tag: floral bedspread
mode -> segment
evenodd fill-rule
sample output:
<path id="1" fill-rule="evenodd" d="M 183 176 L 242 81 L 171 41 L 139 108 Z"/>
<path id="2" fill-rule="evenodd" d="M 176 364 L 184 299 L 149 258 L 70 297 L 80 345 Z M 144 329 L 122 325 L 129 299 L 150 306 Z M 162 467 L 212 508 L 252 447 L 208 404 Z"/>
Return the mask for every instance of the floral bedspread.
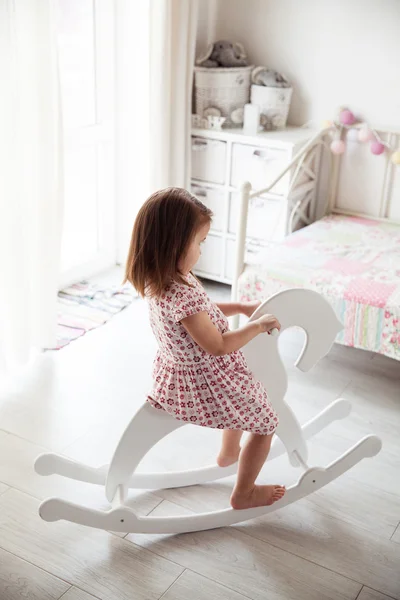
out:
<path id="1" fill-rule="evenodd" d="M 282 243 L 266 252 L 259 265 L 247 266 L 239 281 L 239 295 L 242 300 L 264 299 L 281 290 L 296 287 L 312 289 L 324 295 L 331 303 L 344 326 L 336 341 L 342 344 L 375 352 L 400 360 L 400 225 L 379 221 L 341 215 L 331 215 L 291 235 Z"/>

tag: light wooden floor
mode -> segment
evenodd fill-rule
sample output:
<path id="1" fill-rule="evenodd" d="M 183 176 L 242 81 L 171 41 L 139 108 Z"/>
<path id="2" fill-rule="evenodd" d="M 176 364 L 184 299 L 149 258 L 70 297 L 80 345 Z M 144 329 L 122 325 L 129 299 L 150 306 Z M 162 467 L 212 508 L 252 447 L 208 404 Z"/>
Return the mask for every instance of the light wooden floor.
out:
<path id="1" fill-rule="evenodd" d="M 37 477 L 32 466 L 36 456 L 47 449 L 96 465 L 106 463 L 127 421 L 143 401 L 150 382 L 151 361 L 156 348 L 147 323 L 146 308 L 139 299 L 109 323 L 42 361 L 0 395 L 0 600 L 94 600 L 162 599 L 167 600 L 267 600 L 383 600 L 400 596 L 400 364 L 378 356 L 338 346 L 311 372 L 303 375 L 291 366 L 299 350 L 299 337 L 289 332 L 282 336 L 282 354 L 287 362 L 290 380 L 289 399 L 303 422 L 332 400 L 342 395 L 354 402 L 353 414 L 345 421 L 337 422 L 311 442 L 311 464 L 326 464 L 367 432 L 377 432 L 385 442 L 382 452 L 373 459 L 363 461 L 349 473 L 312 496 L 266 517 L 221 530 L 175 536 L 123 535 L 94 530 L 65 522 L 45 523 L 36 514 L 41 498 L 58 495 L 90 505 L 107 507 L 102 489 L 53 477 Z M 187 425 L 159 444 L 144 460 L 143 469 L 197 467 L 215 458 L 220 433 Z M 160 515 L 195 512 L 227 506 L 233 478 L 214 484 L 185 489 L 133 494 L 132 502 L 139 513 Z M 299 474 L 289 466 L 286 456 L 265 465 L 260 480 L 290 484 Z"/>

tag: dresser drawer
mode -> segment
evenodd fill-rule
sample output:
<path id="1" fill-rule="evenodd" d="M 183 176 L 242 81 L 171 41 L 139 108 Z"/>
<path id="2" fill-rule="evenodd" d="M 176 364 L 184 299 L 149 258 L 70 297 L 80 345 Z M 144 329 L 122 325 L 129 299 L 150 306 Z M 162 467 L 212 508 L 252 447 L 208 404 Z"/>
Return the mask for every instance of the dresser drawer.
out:
<path id="1" fill-rule="evenodd" d="M 287 202 L 283 199 L 258 198 L 250 200 L 248 215 L 246 236 L 258 240 L 268 242 L 282 240 L 286 234 L 287 208 Z M 228 229 L 229 233 L 237 234 L 237 229 L 238 210 L 240 194 L 231 192 L 229 206 L 229 222 Z"/>
<path id="2" fill-rule="evenodd" d="M 205 275 L 211 275 L 221 277 L 222 271 L 223 251 L 224 239 L 211 234 L 209 234 L 206 241 L 202 246 L 202 253 L 200 258 L 195 267 L 195 271 Z"/>
<path id="3" fill-rule="evenodd" d="M 255 191 L 267 187 L 279 174 L 288 162 L 289 158 L 288 151 L 276 148 L 266 148 L 234 143 L 232 149 L 231 180 L 232 187 L 240 187 L 244 181 L 249 181 Z M 270 193 L 277 194 L 285 194 L 288 188 L 289 180 L 289 173 L 279 181 Z"/>
<path id="4" fill-rule="evenodd" d="M 191 149 L 192 171 L 192 177 L 196 179 L 207 181 L 214 183 L 225 184 L 226 158 L 226 142 L 198 137 L 193 136 Z"/>
<path id="5" fill-rule="evenodd" d="M 192 194 L 196 197 L 213 212 L 213 217 L 211 225 L 211 230 L 222 232 L 225 228 L 227 210 L 226 193 L 222 190 L 218 190 L 205 186 L 200 186 L 192 183 L 191 188 Z"/>

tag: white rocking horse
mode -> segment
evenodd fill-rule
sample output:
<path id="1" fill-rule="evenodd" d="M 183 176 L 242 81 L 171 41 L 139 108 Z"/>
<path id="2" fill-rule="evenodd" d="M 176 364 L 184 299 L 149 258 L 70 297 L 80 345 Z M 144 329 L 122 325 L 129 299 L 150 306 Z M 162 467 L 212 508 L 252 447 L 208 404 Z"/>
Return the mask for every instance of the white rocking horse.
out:
<path id="1" fill-rule="evenodd" d="M 267 514 L 292 503 L 318 490 L 347 471 L 364 458 L 376 455 L 381 450 L 381 440 L 375 435 L 367 435 L 326 467 L 308 466 L 307 445 L 306 440 L 317 434 L 333 421 L 349 416 L 351 404 L 342 398 L 334 401 L 315 417 L 302 426 L 284 399 L 287 388 L 287 376 L 278 352 L 276 335 L 259 335 L 243 349 L 249 365 L 257 378 L 265 385 L 270 399 L 279 416 L 280 421 L 268 459 L 273 459 L 287 452 L 290 463 L 304 470 L 296 484 L 288 488 L 284 497 L 270 506 L 238 510 L 231 508 L 187 516 L 169 517 L 138 516 L 126 503 L 129 488 L 151 489 L 170 488 L 195 485 L 229 476 L 236 472 L 237 464 L 224 468 L 213 466 L 192 470 L 161 473 L 134 473 L 143 456 L 160 440 L 184 424 L 163 411 L 157 411 L 146 402 L 133 417 L 116 448 L 109 467 L 94 468 L 55 454 L 43 454 L 35 461 L 35 470 L 42 475 L 58 474 L 69 478 L 105 486 L 106 496 L 112 507 L 107 511 L 94 509 L 57 498 L 46 499 L 39 507 L 40 516 L 47 521 L 66 520 L 91 527 L 122 532 L 149 533 L 181 533 L 222 527 Z M 277 293 L 261 305 L 250 319 L 254 320 L 267 312 L 276 315 L 282 326 L 281 331 L 293 326 L 301 327 L 306 333 L 306 341 L 296 365 L 301 371 L 308 371 L 328 352 L 342 327 L 329 303 L 314 291 L 294 289 Z"/>

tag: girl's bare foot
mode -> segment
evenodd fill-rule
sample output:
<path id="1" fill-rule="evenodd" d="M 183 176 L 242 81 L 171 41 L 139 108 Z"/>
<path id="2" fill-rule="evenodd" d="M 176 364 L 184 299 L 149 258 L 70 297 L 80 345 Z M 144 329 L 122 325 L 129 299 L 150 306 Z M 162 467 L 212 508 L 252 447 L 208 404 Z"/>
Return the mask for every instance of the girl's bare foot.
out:
<path id="1" fill-rule="evenodd" d="M 227 467 L 237 462 L 240 454 L 241 449 L 240 447 L 234 450 L 231 449 L 228 451 L 221 450 L 217 458 L 217 462 L 218 466 L 223 467 Z"/>
<path id="2" fill-rule="evenodd" d="M 230 500 L 232 508 L 238 510 L 270 505 L 279 500 L 284 496 L 286 489 L 284 486 L 276 485 L 255 485 L 253 488 L 245 492 L 241 492 L 234 490 Z"/>

